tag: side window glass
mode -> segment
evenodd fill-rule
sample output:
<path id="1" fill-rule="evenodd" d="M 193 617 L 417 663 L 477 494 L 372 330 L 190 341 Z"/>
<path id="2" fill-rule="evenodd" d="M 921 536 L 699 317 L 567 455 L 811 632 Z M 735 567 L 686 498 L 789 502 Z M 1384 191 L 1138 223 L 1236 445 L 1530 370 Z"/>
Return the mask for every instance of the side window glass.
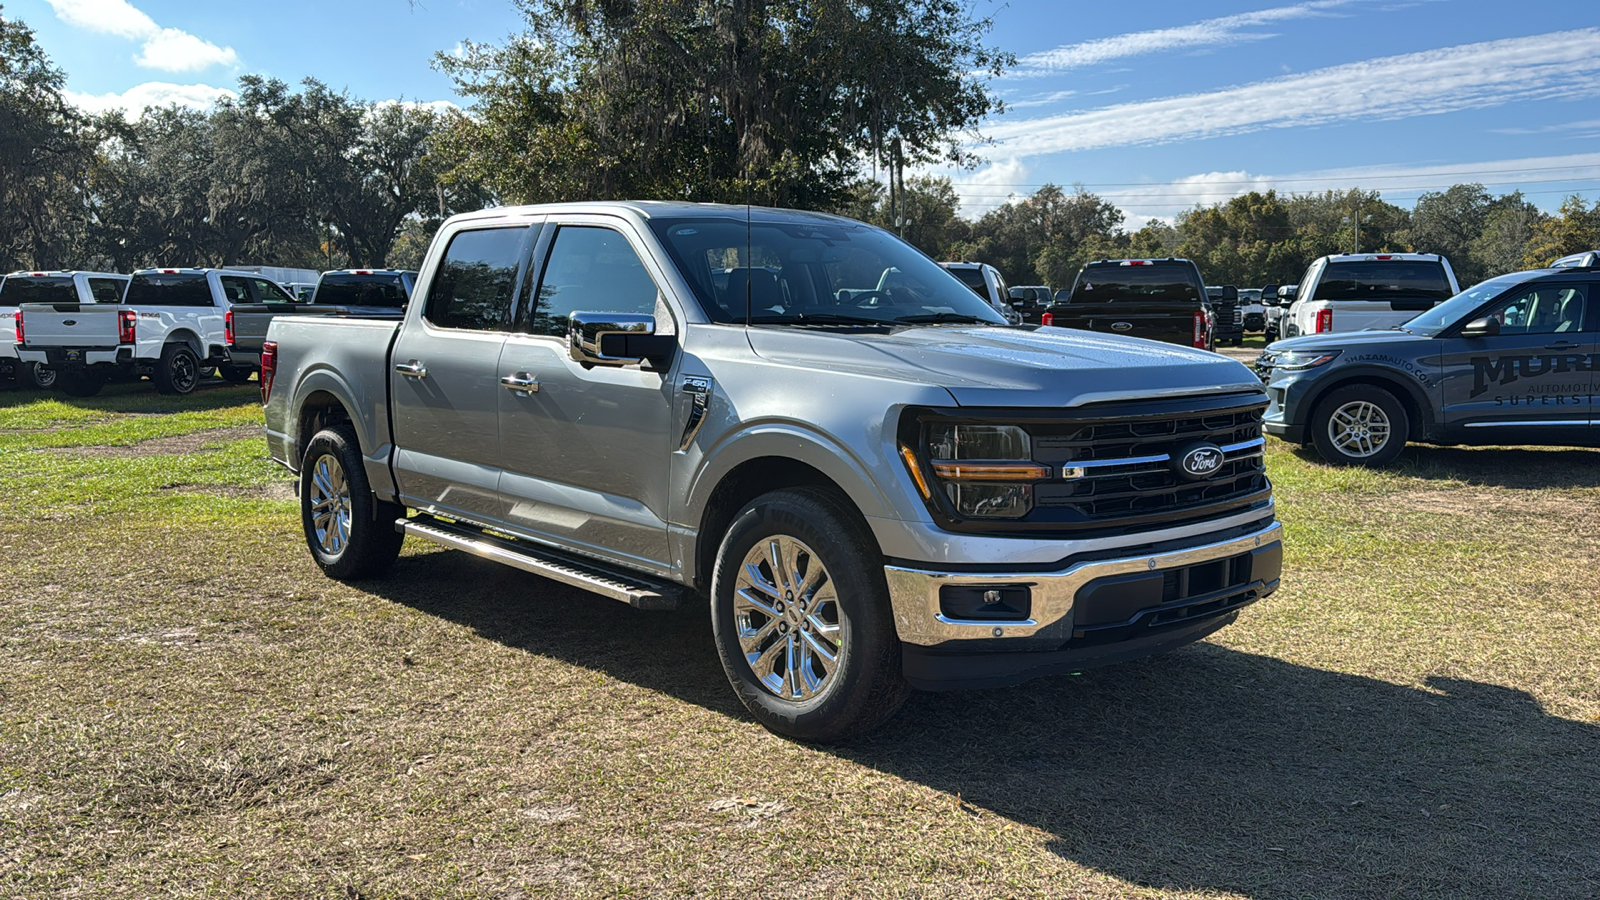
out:
<path id="1" fill-rule="evenodd" d="M 231 305 L 251 302 L 247 280 L 239 277 L 224 276 L 219 278 L 226 302 Z"/>
<path id="2" fill-rule="evenodd" d="M 1586 293 L 1582 285 L 1545 285 L 1518 293 L 1507 299 L 1498 302 L 1484 314 L 1498 320 L 1503 335 L 1529 335 L 1574 333 L 1582 330 Z"/>
<path id="3" fill-rule="evenodd" d="M 125 282 L 115 279 L 90 278 L 87 283 L 94 302 L 115 304 L 120 303 Z"/>
<path id="4" fill-rule="evenodd" d="M 282 287 L 266 279 L 251 279 L 260 302 L 293 302 L 293 300 Z"/>
<path id="5" fill-rule="evenodd" d="M 663 317 L 658 310 L 658 291 L 643 263 L 623 235 L 608 228 L 585 226 L 564 226 L 557 231 L 547 259 L 529 331 L 534 334 L 563 336 L 567 334 L 570 314 L 576 311 L 625 313 Z"/>
<path id="6" fill-rule="evenodd" d="M 425 318 L 437 327 L 484 331 L 505 331 L 510 329 L 516 292 L 517 275 L 527 227 L 461 231 L 452 238 L 428 289 Z"/>

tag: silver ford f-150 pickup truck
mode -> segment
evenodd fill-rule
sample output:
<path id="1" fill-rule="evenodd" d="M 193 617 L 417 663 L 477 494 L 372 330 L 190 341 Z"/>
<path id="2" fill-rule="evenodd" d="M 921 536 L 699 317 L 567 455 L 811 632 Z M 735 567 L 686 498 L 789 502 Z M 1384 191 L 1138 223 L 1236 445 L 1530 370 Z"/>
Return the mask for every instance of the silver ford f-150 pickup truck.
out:
<path id="1" fill-rule="evenodd" d="M 1007 323 L 935 262 L 882 230 L 841 218 L 793 211 L 638 201 L 502 208 L 451 218 L 434 238 L 402 321 L 309 317 L 273 319 L 263 349 L 261 382 L 271 456 L 300 474 L 304 533 L 314 559 L 332 577 L 351 580 L 384 573 L 410 534 L 653 610 L 708 596 L 715 642 L 732 686 L 754 716 L 773 731 L 819 742 L 860 734 L 891 716 L 910 688 L 988 687 L 1163 651 L 1208 636 L 1279 585 L 1282 543 L 1262 457 L 1262 385 L 1245 366 L 1208 352 L 1110 335 Z"/>

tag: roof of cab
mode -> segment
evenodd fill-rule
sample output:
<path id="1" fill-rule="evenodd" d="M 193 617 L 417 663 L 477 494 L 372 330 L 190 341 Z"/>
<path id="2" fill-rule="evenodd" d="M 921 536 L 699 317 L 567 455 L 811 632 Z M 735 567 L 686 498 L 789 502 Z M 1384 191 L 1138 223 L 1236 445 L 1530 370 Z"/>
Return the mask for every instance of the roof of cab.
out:
<path id="1" fill-rule="evenodd" d="M 764 223 L 806 221 L 839 225 L 866 225 L 855 220 L 823 213 L 791 209 L 733 204 L 696 203 L 677 201 L 586 201 L 491 208 L 452 216 L 445 224 L 468 221 L 487 221 L 555 214 L 629 214 L 641 219 L 722 218 Z"/>

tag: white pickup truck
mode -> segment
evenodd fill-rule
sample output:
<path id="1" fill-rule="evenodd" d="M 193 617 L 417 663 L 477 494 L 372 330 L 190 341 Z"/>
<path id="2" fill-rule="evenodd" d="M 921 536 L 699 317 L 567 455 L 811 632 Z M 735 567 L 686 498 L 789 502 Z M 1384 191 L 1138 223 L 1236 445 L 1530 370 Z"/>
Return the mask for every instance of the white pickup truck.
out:
<path id="1" fill-rule="evenodd" d="M 226 350 L 225 315 L 232 304 L 286 297 L 281 288 L 259 274 L 218 269 L 167 268 L 138 270 L 133 274 L 120 304 L 94 304 L 71 301 L 23 304 L 18 315 L 18 357 L 25 363 L 47 366 L 57 372 L 57 387 L 72 396 L 92 396 L 114 375 L 149 377 L 163 394 L 187 394 L 198 388 L 204 367 L 218 367 L 227 380 L 238 383 L 249 380 L 252 368 L 232 365 Z"/>
<path id="2" fill-rule="evenodd" d="M 18 307 L 23 303 L 119 303 L 130 276 L 115 273 L 72 271 L 21 271 L 0 278 L 0 381 L 13 380 L 24 387 L 47 389 L 55 385 L 56 371 L 36 363 L 23 363 L 17 359 L 15 329 Z"/>

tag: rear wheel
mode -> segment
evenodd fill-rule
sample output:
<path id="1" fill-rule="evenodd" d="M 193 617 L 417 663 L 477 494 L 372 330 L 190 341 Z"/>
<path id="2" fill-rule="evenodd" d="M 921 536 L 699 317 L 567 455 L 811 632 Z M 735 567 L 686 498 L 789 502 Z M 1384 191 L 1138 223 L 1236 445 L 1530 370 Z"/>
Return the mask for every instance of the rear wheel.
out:
<path id="1" fill-rule="evenodd" d="M 165 346 L 153 377 L 158 393 L 172 395 L 185 395 L 193 392 L 199 385 L 201 368 L 198 358 L 192 349 L 185 343 L 172 343 Z"/>
<path id="2" fill-rule="evenodd" d="M 30 387 L 41 390 L 49 390 L 56 385 L 58 378 L 58 371 L 38 363 L 24 363 L 19 370 L 17 379 L 18 383 L 25 387 Z"/>
<path id="3" fill-rule="evenodd" d="M 1310 424 L 1314 444 L 1323 459 L 1336 464 L 1380 467 L 1393 461 L 1403 449 L 1409 432 L 1409 418 L 1403 404 L 1390 392 L 1372 385 L 1358 384 L 1335 389 L 1319 404 Z"/>
<path id="4" fill-rule="evenodd" d="M 105 376 L 85 370 L 71 370 L 55 373 L 54 386 L 63 393 L 75 397 L 89 397 L 98 394 L 106 382 Z"/>
<path id="5" fill-rule="evenodd" d="M 243 384 L 248 382 L 255 371 L 254 367 L 244 366 L 223 365 L 219 370 L 223 379 L 232 384 Z"/>
<path id="6" fill-rule="evenodd" d="M 357 439 L 348 426 L 321 429 L 311 440 L 302 461 L 300 493 L 304 534 L 313 558 L 328 576 L 343 581 L 384 575 L 398 556 L 404 536 L 395 529 L 395 521 L 405 515 L 404 507 L 376 499 L 367 480 Z"/>
<path id="7" fill-rule="evenodd" d="M 713 575 L 711 608 L 716 647 L 731 685 L 749 712 L 769 730 L 802 740 L 824 742 L 849 739 L 875 729 L 890 718 L 907 696 L 882 564 L 870 531 L 835 493 L 813 488 L 774 491 L 749 502 L 735 517 L 720 548 Z"/>

